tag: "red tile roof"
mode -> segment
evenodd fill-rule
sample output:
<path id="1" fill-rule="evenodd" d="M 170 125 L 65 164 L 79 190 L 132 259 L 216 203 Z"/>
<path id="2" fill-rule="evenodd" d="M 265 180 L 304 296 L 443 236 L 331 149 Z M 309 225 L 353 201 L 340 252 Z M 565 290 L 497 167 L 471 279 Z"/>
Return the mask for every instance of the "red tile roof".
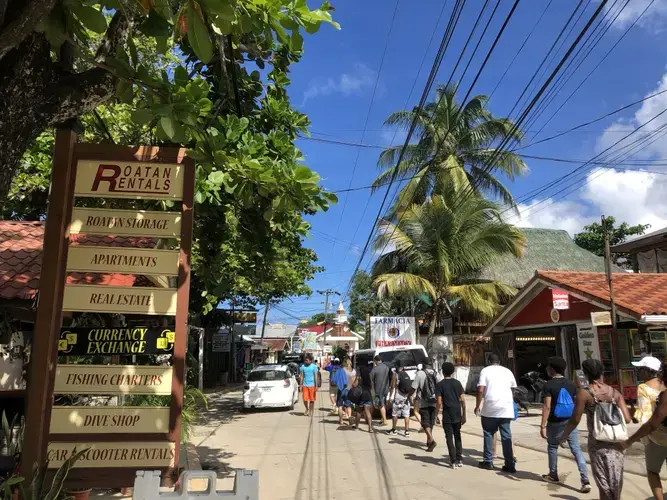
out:
<path id="1" fill-rule="evenodd" d="M 624 309 L 638 318 L 644 315 L 667 315 L 667 274 L 651 273 L 614 273 L 613 278 L 615 301 L 617 306 Z M 583 272 L 539 271 L 536 276 L 562 288 L 609 305 L 610 299 L 609 290 L 605 274 L 596 272 Z"/>
<path id="2" fill-rule="evenodd" d="M 260 341 L 262 344 L 267 346 L 272 351 L 281 351 L 285 350 L 285 346 L 288 339 L 266 339 L 266 338 Z"/>
<path id="3" fill-rule="evenodd" d="M 36 295 L 39 287 L 44 229 L 44 222 L 0 221 L 0 299 L 13 300 L 11 299 L 32 300 Z M 152 247 L 156 244 L 153 238 L 133 237 L 99 236 L 75 234 L 70 236 L 71 245 L 115 246 Z M 132 286 L 137 278 L 135 275 L 79 273 L 70 273 L 67 278 L 67 283 L 90 283 L 123 286 Z"/>

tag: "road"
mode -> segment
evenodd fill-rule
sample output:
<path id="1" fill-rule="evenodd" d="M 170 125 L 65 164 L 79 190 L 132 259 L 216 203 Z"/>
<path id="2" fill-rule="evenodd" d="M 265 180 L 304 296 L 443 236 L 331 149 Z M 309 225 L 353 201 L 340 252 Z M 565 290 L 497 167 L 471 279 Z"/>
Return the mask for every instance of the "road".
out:
<path id="1" fill-rule="evenodd" d="M 516 448 L 518 473 L 511 475 L 500 473 L 501 461 L 496 462 L 498 469 L 486 472 L 477 468 L 482 446 L 478 419 L 472 416 L 464 428 L 464 468 L 453 470 L 447 467 L 444 433 L 441 428 L 436 430 L 437 449 L 431 454 L 424 450 L 424 434 L 416 432 L 417 422 L 412 422 L 413 431 L 410 437 L 387 436 L 379 426 L 374 434 L 339 426 L 337 418 L 328 413 L 328 393 L 319 391 L 314 417 L 304 417 L 302 404 L 294 411 L 271 410 L 241 413 L 241 391 L 225 394 L 210 394 L 210 411 L 203 415 L 203 423 L 196 428 L 191 440 L 196 447 L 203 468 L 217 470 L 219 479 L 217 489 L 232 489 L 234 469 L 259 469 L 260 499 L 329 500 L 359 498 L 387 500 L 474 499 L 559 499 L 598 498 L 597 491 L 586 495 L 578 492 L 579 480 L 574 461 L 564 457 L 559 460 L 559 471 L 563 485 L 552 485 L 541 481 L 541 475 L 547 471 L 547 456 L 538 446 L 522 447 L 520 439 Z M 651 499 L 645 476 L 626 471 L 623 499 Z M 516 424 L 518 433 L 526 425 L 540 427 L 536 416 L 521 418 Z"/>

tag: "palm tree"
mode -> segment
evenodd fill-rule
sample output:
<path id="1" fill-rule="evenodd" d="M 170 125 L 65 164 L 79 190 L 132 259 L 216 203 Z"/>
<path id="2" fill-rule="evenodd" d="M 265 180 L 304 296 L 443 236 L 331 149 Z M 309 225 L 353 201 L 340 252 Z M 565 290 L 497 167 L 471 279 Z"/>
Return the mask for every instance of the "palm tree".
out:
<path id="1" fill-rule="evenodd" d="M 429 327 L 427 350 L 431 349 L 436 326 L 445 315 L 452 315 L 454 308 L 475 313 L 482 317 L 491 318 L 497 311 L 501 300 L 513 295 L 516 290 L 500 282 L 475 279 L 477 272 L 503 254 L 521 255 L 524 245 L 524 235 L 513 226 L 502 222 L 499 217 L 500 208 L 498 204 L 478 196 L 471 196 L 459 199 L 457 190 L 451 185 L 441 193 L 428 197 L 422 204 L 413 204 L 403 210 L 397 222 L 382 219 L 374 247 L 376 252 L 381 254 L 373 265 L 372 274 L 379 297 L 428 297 L 431 304 L 426 315 Z"/>
<path id="2" fill-rule="evenodd" d="M 456 86 L 439 85 L 436 90 L 436 99 L 425 106 L 420 114 L 416 109 L 395 112 L 385 121 L 385 125 L 397 126 L 407 130 L 416 116 L 418 142 L 407 147 L 401 163 L 397 165 L 402 145 L 389 148 L 381 153 L 378 164 L 384 171 L 378 176 L 373 185 L 374 190 L 387 183 L 395 174 L 397 179 L 410 179 L 401 192 L 390 214 L 394 215 L 412 203 L 421 203 L 431 194 L 440 193 L 445 185 L 454 184 L 460 192 L 469 191 L 488 195 L 511 207 L 516 208 L 514 198 L 496 176 L 499 172 L 511 180 L 527 171 L 527 166 L 517 154 L 494 147 L 505 137 L 520 140 L 523 134 L 518 130 L 513 130 L 514 123 L 507 118 L 495 118 L 486 108 L 488 97 L 481 95 L 475 96 L 462 106 L 456 103 Z"/>

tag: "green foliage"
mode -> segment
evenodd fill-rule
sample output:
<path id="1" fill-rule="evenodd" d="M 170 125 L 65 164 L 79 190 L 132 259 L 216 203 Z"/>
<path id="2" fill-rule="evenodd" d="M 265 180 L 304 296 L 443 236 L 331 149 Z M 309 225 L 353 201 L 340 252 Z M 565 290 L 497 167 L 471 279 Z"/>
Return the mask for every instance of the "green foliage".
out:
<path id="1" fill-rule="evenodd" d="M 181 438 L 183 442 L 187 442 L 191 434 L 194 427 L 198 422 L 201 415 L 202 408 L 208 411 L 208 397 L 200 391 L 195 386 L 186 386 L 184 390 L 182 411 L 181 414 Z M 123 405 L 127 406 L 169 407 L 171 396 L 147 395 L 133 395 L 126 398 Z"/>
<path id="2" fill-rule="evenodd" d="M 9 423 L 4 410 L 3 410 L 1 419 L 2 429 L 8 450 L 7 456 L 16 456 L 20 454 L 22 450 L 24 434 L 25 420 L 23 415 L 15 414 L 10 425 Z M 15 436 L 13 430 L 18 428 L 18 432 Z"/>
<path id="3" fill-rule="evenodd" d="M 454 185 L 460 192 L 473 191 L 491 196 L 514 208 L 515 203 L 511 194 L 495 176 L 499 173 L 511 180 L 527 171 L 527 167 L 520 157 L 509 151 L 498 151 L 494 146 L 511 133 L 514 123 L 507 118 L 496 118 L 486 108 L 488 97 L 480 95 L 461 105 L 456 102 L 457 86 L 438 85 L 434 101 L 427 104 L 417 117 L 417 110 L 394 112 L 384 124 L 408 129 L 416 116 L 419 141 L 408 146 L 400 165 L 396 165 L 402 145 L 389 148 L 380 155 L 379 166 L 385 169 L 373 184 L 375 189 L 387 183 L 396 174 L 399 179 L 410 178 L 403 188 L 392 211 L 394 215 L 411 203 L 422 203 L 432 194 L 439 194 L 450 185 Z M 512 139 L 521 139 L 522 132 L 516 131 L 511 134 Z M 495 161 L 490 165 L 492 157 Z"/>
<path id="4" fill-rule="evenodd" d="M 599 256 L 604 256 L 604 240 L 605 232 L 609 234 L 610 247 L 622 243 L 630 236 L 643 235 L 650 226 L 649 224 L 639 224 L 631 226 L 625 222 L 621 223 L 618 227 L 615 227 L 616 221 L 614 217 L 606 217 L 604 226 L 600 223 L 595 222 L 584 227 L 582 232 L 575 235 L 574 241 L 577 245 Z M 613 262 L 618 266 L 628 269 L 632 269 L 632 265 L 630 254 L 620 253 L 614 253 L 612 257 Z"/>
<path id="5" fill-rule="evenodd" d="M 20 493 L 19 498 L 22 500 L 70 500 L 74 497 L 64 495 L 64 483 L 70 471 L 83 454 L 87 452 L 88 448 L 78 451 L 74 450 L 72 454 L 60 467 L 55 473 L 50 485 L 45 485 L 45 476 L 47 472 L 48 463 L 33 471 L 33 479 L 30 485 L 25 489 L 23 485 L 25 478 L 17 475 L 13 475 L 0 484 L 3 500 L 13 500 L 13 489 L 18 488 Z"/>
<path id="6" fill-rule="evenodd" d="M 419 298 L 426 295 L 431 303 L 426 315 L 429 325 L 427 349 L 431 348 L 435 327 L 444 315 L 452 315 L 454 309 L 464 310 L 487 318 L 494 315 L 503 299 L 513 294 L 515 290 L 499 282 L 477 280 L 473 277 L 479 269 L 493 262 L 496 257 L 505 254 L 520 255 L 524 244 L 523 234 L 514 227 L 500 221 L 500 209 L 498 205 L 479 196 L 461 197 L 455 186 L 451 185 L 439 194 L 431 197 L 422 204 L 415 204 L 404 210 L 397 224 L 383 219 L 374 245 L 377 252 L 385 252 L 377 259 L 372 268 L 373 286 L 377 288 L 377 297 Z"/>
<path id="7" fill-rule="evenodd" d="M 323 323 L 325 319 L 325 315 L 323 311 L 322 313 L 317 313 L 311 316 L 311 318 L 300 325 L 304 326 L 314 326 Z M 333 313 L 327 313 L 326 316 L 326 320 L 328 325 L 333 325 L 336 315 Z"/>

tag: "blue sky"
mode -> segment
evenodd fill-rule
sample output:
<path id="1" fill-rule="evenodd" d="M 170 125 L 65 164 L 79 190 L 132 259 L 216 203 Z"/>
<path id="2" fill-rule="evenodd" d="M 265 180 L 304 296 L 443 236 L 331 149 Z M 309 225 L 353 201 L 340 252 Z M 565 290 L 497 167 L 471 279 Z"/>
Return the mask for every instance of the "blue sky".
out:
<path id="1" fill-rule="evenodd" d="M 406 136 L 382 125 L 389 113 L 417 105 L 454 3 L 428 0 L 417 3 L 401 0 L 393 22 L 395 0 L 336 1 L 334 16 L 343 28 L 339 31 L 326 26 L 318 34 L 306 38 L 304 59 L 292 68 L 291 102 L 312 119 L 312 138 L 381 146 L 402 143 Z M 535 141 L 535 133 L 544 125 L 537 141 L 596 118 L 646 96 L 667 89 L 667 0 L 655 0 L 649 9 L 575 95 L 545 124 L 549 118 L 645 9 L 651 0 L 633 0 L 621 11 L 622 1 L 609 0 L 608 19 L 619 16 L 546 110 L 528 128 L 525 144 Z M 654 229 L 667 225 L 667 197 L 661 195 L 667 183 L 667 176 L 653 172 L 667 169 L 664 165 L 626 166 L 633 170 L 585 169 L 578 175 L 532 198 L 525 195 L 575 168 L 579 165 L 526 158 L 530 173 L 508 185 L 520 205 L 521 217 L 510 220 L 520 226 L 561 228 L 573 234 L 604 213 L 632 223 L 651 223 Z M 535 31 L 501 82 L 501 77 L 546 7 L 549 0 L 522 0 L 472 93 L 489 95 L 495 89 L 489 107 L 496 116 L 507 116 L 577 4 L 579 0 L 553 0 Z M 343 294 L 379 208 L 384 191 L 371 195 L 368 189 L 341 194 L 338 206 L 310 218 L 313 236 L 305 244 L 315 249 L 325 270 L 310 283 L 313 289 L 333 288 Z M 526 154 L 587 161 L 667 107 L 667 93 L 584 128 L 521 151 Z M 369 185 L 378 174 L 377 159 L 381 150 L 298 140 L 308 166 L 319 173 L 327 190 L 337 190 Z M 435 81 L 445 83 L 484 2 L 479 0 L 466 3 Z M 322 298 L 316 294 L 309 299 L 301 297 L 285 302 L 269 313 L 269 321 L 292 323 L 323 309 Z M 467 89 L 514 1 L 503 0 L 460 87 Z M 550 73 L 599 4 L 595 0 L 583 3 L 588 6 L 545 73 Z M 667 157 L 667 140 L 658 139 L 625 161 L 640 162 Z M 633 135 L 633 140 L 667 123 L 667 112 Z M 491 1 L 483 19 L 484 24 L 496 0 Z M 525 105 L 525 100 L 510 117 L 516 118 Z M 367 258 L 360 269 L 367 268 Z"/>

